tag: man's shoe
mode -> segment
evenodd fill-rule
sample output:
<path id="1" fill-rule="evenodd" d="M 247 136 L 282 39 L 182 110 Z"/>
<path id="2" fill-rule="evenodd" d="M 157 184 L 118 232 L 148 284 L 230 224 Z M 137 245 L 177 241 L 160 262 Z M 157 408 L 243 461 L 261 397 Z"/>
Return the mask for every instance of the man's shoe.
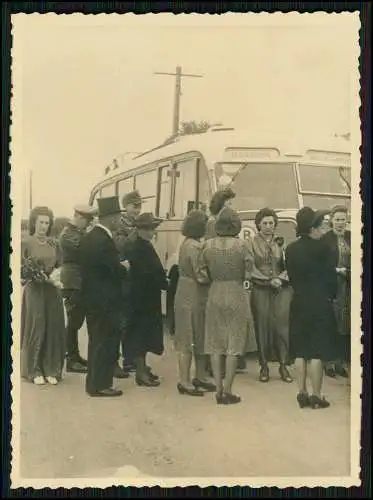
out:
<path id="1" fill-rule="evenodd" d="M 74 373 L 87 373 L 87 367 L 80 363 L 81 362 L 73 361 L 67 361 L 67 365 L 66 368 L 67 372 Z"/>
<path id="2" fill-rule="evenodd" d="M 92 397 L 118 397 L 123 395 L 123 391 L 111 388 L 109 389 L 104 389 L 100 391 L 96 391 L 91 393 L 87 393 Z"/>

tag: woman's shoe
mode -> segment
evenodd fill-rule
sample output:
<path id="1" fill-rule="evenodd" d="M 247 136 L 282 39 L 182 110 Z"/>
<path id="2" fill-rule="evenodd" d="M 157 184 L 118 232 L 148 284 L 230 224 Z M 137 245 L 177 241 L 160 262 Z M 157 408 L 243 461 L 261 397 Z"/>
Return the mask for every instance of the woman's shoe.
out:
<path id="1" fill-rule="evenodd" d="M 51 385 L 57 385 L 58 383 L 57 379 L 55 377 L 49 376 L 47 377 L 46 378 L 47 382 Z"/>
<path id="2" fill-rule="evenodd" d="M 300 408 L 310 407 L 310 399 L 308 393 L 298 393 L 297 398 L 298 403 Z"/>
<path id="3" fill-rule="evenodd" d="M 340 376 L 344 378 L 348 378 L 349 375 L 348 374 L 347 370 L 343 367 L 339 367 L 335 370 L 335 374 Z"/>
<path id="4" fill-rule="evenodd" d="M 36 385 L 45 385 L 46 382 L 43 376 L 37 376 L 33 379 L 33 383 Z"/>
<path id="5" fill-rule="evenodd" d="M 331 367 L 327 367 L 326 369 L 325 367 L 325 375 L 331 378 L 336 378 L 336 374 L 335 369 Z"/>
<path id="6" fill-rule="evenodd" d="M 236 404 L 241 402 L 241 398 L 238 396 L 233 394 L 223 393 L 221 394 L 216 394 L 216 400 L 217 404 L 221 405 L 225 405 Z"/>
<path id="7" fill-rule="evenodd" d="M 320 398 L 314 395 L 311 395 L 309 399 L 311 408 L 314 409 L 322 409 L 326 408 L 330 406 L 330 403 L 324 398 Z"/>
<path id="8" fill-rule="evenodd" d="M 159 377 L 155 374 L 153 374 L 150 367 L 146 367 L 146 371 L 149 378 L 150 379 L 154 381 L 159 381 Z"/>
<path id="9" fill-rule="evenodd" d="M 260 382 L 268 382 L 269 380 L 269 370 L 268 366 L 263 366 L 260 371 L 260 373 L 259 378 Z"/>
<path id="10" fill-rule="evenodd" d="M 216 391 L 216 387 L 215 384 L 208 382 L 202 381 L 198 379 L 194 378 L 192 382 L 196 389 L 202 389 L 208 392 L 214 392 Z"/>
<path id="11" fill-rule="evenodd" d="M 151 380 L 150 378 L 146 379 L 141 379 L 143 378 L 136 377 L 136 383 L 138 386 L 151 387 L 158 387 L 160 384 L 160 382 L 155 380 Z"/>
<path id="12" fill-rule="evenodd" d="M 237 395 L 229 393 L 227 393 L 225 394 L 226 400 L 226 404 L 237 404 L 241 402 L 241 397 Z"/>
<path id="13" fill-rule="evenodd" d="M 198 396 L 200 397 L 204 395 L 204 393 L 196 388 L 187 388 L 181 384 L 179 382 L 177 385 L 177 389 L 179 393 L 179 394 L 184 395 L 194 396 Z"/>
<path id="14" fill-rule="evenodd" d="M 293 380 L 286 366 L 284 365 L 280 365 L 279 371 L 282 382 L 283 381 L 287 383 L 289 383 L 293 382 Z"/>

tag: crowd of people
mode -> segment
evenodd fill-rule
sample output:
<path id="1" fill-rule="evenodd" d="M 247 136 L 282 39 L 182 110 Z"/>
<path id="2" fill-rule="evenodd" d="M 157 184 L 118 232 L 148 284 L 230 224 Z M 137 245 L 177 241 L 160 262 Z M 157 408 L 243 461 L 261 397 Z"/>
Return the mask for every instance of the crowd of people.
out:
<path id="1" fill-rule="evenodd" d="M 286 246 L 283 238 L 277 231 L 278 217 L 274 210 L 264 207 L 255 215 L 256 235 L 251 238 L 239 238 L 242 226 L 239 214 L 231 207 L 235 194 L 229 187 L 215 193 L 210 203 L 209 217 L 203 210 L 191 210 L 185 218 L 181 230 L 184 238 L 179 251 L 179 276 L 174 304 L 175 321 L 174 348 L 178 355 L 178 380 L 175 385 L 181 395 L 202 397 L 206 392 L 214 392 L 217 404 L 227 405 L 239 403 L 241 399 L 232 389 L 236 373 L 255 343 L 258 353 L 259 381 L 264 383 L 270 380 L 269 362 L 277 362 L 281 380 L 286 383 L 294 382 L 289 366 L 294 364 L 298 403 L 301 408 L 327 408 L 330 404 L 321 393 L 324 372 L 330 376 L 349 376 L 350 358 L 350 258 L 351 235 L 347 227 L 347 208 L 338 205 L 328 212 L 305 207 L 297 212 L 297 239 Z M 57 242 L 50 237 L 54 216 L 48 207 L 36 207 L 30 212 L 29 237 L 23 244 L 21 277 L 23 285 L 21 336 L 21 376 L 37 385 L 57 384 L 61 381 L 65 360 L 67 372 L 86 373 L 86 393 L 93 397 L 120 397 L 124 392 L 113 387 L 113 378 L 127 378 L 134 370 L 136 385 L 152 388 L 160 385 L 160 381 L 147 362 L 147 353 L 162 355 L 164 351 L 164 333 L 161 302 L 162 291 L 168 289 L 169 281 L 152 241 L 156 230 L 162 221 L 151 213 L 141 212 L 142 200 L 138 191 L 124 195 L 121 208 L 118 197 L 99 198 L 97 210 L 89 206 L 76 206 L 72 219 L 63 230 Z M 86 360 L 80 355 L 78 333 L 86 319 L 88 334 L 88 355 Z M 65 327 L 63 300 L 67 318 Z M 196 372 L 191 376 L 192 361 Z"/>

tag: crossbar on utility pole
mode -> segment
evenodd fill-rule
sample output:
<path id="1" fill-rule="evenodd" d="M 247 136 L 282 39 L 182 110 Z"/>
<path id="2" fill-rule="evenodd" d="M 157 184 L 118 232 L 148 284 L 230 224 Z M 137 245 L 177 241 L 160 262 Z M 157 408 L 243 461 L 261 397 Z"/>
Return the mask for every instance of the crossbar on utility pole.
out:
<path id="1" fill-rule="evenodd" d="M 192 74 L 183 74 L 181 66 L 176 66 L 176 73 L 160 72 L 154 72 L 154 74 L 158 75 L 175 76 L 175 97 L 174 106 L 173 121 L 172 134 L 176 136 L 179 130 L 180 112 L 181 83 L 182 77 L 189 77 L 202 78 L 204 75 Z"/>

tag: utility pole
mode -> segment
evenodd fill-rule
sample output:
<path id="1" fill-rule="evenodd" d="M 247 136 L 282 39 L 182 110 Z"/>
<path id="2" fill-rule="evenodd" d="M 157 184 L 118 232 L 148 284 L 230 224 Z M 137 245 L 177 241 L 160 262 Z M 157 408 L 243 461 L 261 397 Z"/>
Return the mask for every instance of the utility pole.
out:
<path id="1" fill-rule="evenodd" d="M 181 66 L 176 66 L 176 73 L 158 72 L 154 72 L 154 74 L 159 75 L 175 76 L 175 95 L 174 106 L 173 121 L 172 134 L 176 136 L 179 130 L 180 112 L 180 98 L 182 94 L 181 91 L 181 81 L 182 77 L 189 77 L 202 78 L 204 75 L 188 74 L 183 74 Z"/>

